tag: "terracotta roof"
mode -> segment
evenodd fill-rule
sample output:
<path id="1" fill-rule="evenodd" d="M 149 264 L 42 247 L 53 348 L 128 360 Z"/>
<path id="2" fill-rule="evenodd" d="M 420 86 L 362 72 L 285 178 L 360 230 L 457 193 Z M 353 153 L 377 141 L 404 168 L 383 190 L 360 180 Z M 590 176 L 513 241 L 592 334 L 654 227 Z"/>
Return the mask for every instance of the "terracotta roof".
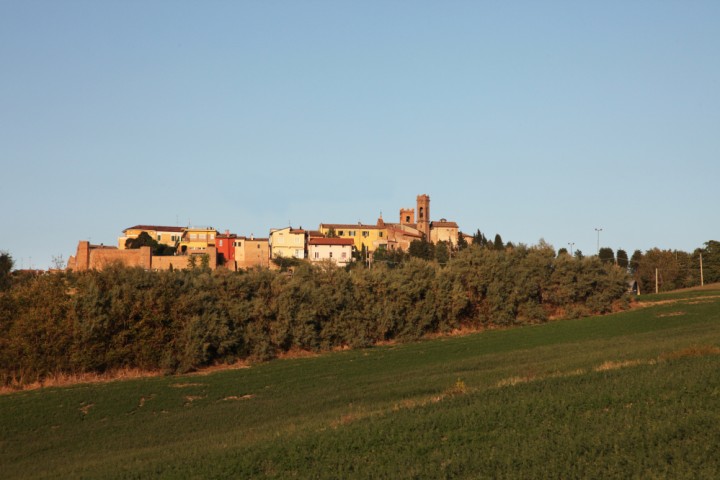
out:
<path id="1" fill-rule="evenodd" d="M 326 224 L 320 224 L 320 228 L 326 228 L 330 229 L 331 228 L 336 230 L 341 229 L 345 230 L 349 229 L 364 230 L 381 229 L 385 228 L 376 225 L 358 224 L 332 224 L 328 223 Z"/>
<path id="2" fill-rule="evenodd" d="M 458 228 L 458 226 L 456 222 L 446 221 L 433 221 L 435 222 L 431 222 L 431 227 L 439 227 L 454 228 Z"/>
<path id="3" fill-rule="evenodd" d="M 137 226 L 130 227 L 124 230 L 123 229 L 123 233 L 129 230 L 157 231 L 170 232 L 178 232 L 182 233 L 186 227 L 168 226 L 141 225 L 135 225 Z"/>
<path id="4" fill-rule="evenodd" d="M 346 245 L 350 246 L 354 245 L 354 240 L 349 238 L 325 238 L 318 237 L 314 238 L 310 238 L 308 242 L 311 245 Z"/>
<path id="5" fill-rule="evenodd" d="M 269 241 L 269 238 L 262 238 L 254 237 L 252 238 L 244 236 L 241 236 L 236 238 L 248 241 L 262 241 L 266 242 Z"/>

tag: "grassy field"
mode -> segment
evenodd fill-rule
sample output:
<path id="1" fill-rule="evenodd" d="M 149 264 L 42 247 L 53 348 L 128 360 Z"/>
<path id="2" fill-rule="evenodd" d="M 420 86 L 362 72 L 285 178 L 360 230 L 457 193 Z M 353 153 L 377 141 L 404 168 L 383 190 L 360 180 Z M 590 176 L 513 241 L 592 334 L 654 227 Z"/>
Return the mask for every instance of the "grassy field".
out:
<path id="1" fill-rule="evenodd" d="M 718 478 L 720 468 L 720 286 L 642 298 L 656 305 L 620 314 L 362 350 L 339 352 L 316 357 L 274 361 L 248 368 L 201 375 L 151 378 L 21 392 L 0 397 L 0 478 L 581 478 Z"/>

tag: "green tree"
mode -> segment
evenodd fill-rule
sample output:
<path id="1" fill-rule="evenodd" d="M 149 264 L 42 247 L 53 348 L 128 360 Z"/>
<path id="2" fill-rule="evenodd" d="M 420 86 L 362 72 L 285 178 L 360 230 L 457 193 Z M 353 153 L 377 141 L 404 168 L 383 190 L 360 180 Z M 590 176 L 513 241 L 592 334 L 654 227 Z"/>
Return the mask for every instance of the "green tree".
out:
<path id="1" fill-rule="evenodd" d="M 462 232 L 459 232 L 458 234 L 457 249 L 459 250 L 463 250 L 468 247 L 468 243 L 467 240 Z"/>
<path id="2" fill-rule="evenodd" d="M 421 240 L 413 240 L 410 244 L 408 252 L 411 257 L 417 258 L 425 260 L 432 260 L 435 256 L 435 249 L 433 244 L 428 241 L 424 235 Z"/>
<path id="3" fill-rule="evenodd" d="M 565 248 L 560 248 L 557 253 L 557 257 L 563 256 L 565 255 L 569 255 L 569 253 L 567 249 Z"/>
<path id="4" fill-rule="evenodd" d="M 444 265 L 449 261 L 450 257 L 450 249 L 447 242 L 441 240 L 435 247 L 435 259 L 439 264 Z"/>
<path id="5" fill-rule="evenodd" d="M 703 270 L 704 282 L 709 283 L 720 282 L 720 241 L 710 240 L 704 244 L 705 248 L 701 249 L 703 264 Z M 698 266 L 699 264 L 699 257 L 698 259 Z"/>
<path id="6" fill-rule="evenodd" d="M 483 247 L 487 246 L 488 242 L 488 241 L 484 234 L 478 229 L 472 238 L 473 238 L 473 245 L 475 245 L 479 247 Z"/>
<path id="7" fill-rule="evenodd" d="M 602 247 L 599 251 L 599 257 L 600 261 L 604 263 L 611 264 L 615 263 L 615 256 L 614 252 L 612 248 L 606 247 Z"/>
<path id="8" fill-rule="evenodd" d="M 135 238 L 130 238 L 126 240 L 125 245 L 126 249 L 138 249 L 144 246 L 149 246 L 152 250 L 152 254 L 156 256 L 169 256 L 175 254 L 175 247 L 159 243 L 148 234 L 147 232 L 143 231 Z"/>
<path id="9" fill-rule="evenodd" d="M 643 253 L 639 250 L 635 250 L 632 255 L 629 263 L 630 273 L 634 275 L 638 272 L 639 267 L 643 257 Z"/>
<path id="10" fill-rule="evenodd" d="M 626 270 L 628 269 L 629 263 L 628 255 L 626 251 L 622 249 L 618 249 L 616 253 L 616 256 L 617 264 L 621 269 Z"/>
<path id="11" fill-rule="evenodd" d="M 10 275 L 14 266 L 14 262 L 12 258 L 9 253 L 4 251 L 0 251 L 0 291 L 9 288 L 11 281 Z"/>
<path id="12" fill-rule="evenodd" d="M 504 248 L 504 244 L 500 235 L 501 234 L 496 234 L 494 241 L 493 246 L 495 250 L 503 250 Z"/>

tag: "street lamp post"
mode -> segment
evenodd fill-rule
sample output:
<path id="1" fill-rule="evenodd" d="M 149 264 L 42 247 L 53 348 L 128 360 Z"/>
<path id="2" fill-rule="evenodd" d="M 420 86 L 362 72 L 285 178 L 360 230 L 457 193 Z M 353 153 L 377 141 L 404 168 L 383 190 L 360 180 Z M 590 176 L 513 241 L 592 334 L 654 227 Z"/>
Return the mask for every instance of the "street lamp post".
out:
<path id="1" fill-rule="evenodd" d="M 573 256 L 574 256 L 574 242 L 569 242 L 568 244 L 570 247 L 570 255 Z"/>
<path id="2" fill-rule="evenodd" d="M 595 230 L 597 233 L 597 254 L 599 257 L 599 244 L 600 232 L 604 229 L 600 228 L 595 228 Z"/>

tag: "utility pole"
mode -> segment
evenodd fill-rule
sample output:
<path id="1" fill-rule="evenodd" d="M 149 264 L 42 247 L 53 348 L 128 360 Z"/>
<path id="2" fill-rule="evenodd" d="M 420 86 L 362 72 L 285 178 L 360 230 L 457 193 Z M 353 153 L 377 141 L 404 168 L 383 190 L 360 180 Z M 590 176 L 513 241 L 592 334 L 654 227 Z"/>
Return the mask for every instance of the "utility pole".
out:
<path id="1" fill-rule="evenodd" d="M 604 229 L 600 228 L 595 228 L 595 230 L 597 233 L 597 254 L 599 257 L 599 244 L 600 232 Z"/>
<path id="2" fill-rule="evenodd" d="M 570 255 L 573 256 L 574 256 L 574 247 L 575 243 L 573 242 L 569 242 L 568 244 L 570 247 Z"/>
<path id="3" fill-rule="evenodd" d="M 700 272 L 701 286 L 704 286 L 703 266 L 702 256 L 701 252 L 700 255 Z"/>

